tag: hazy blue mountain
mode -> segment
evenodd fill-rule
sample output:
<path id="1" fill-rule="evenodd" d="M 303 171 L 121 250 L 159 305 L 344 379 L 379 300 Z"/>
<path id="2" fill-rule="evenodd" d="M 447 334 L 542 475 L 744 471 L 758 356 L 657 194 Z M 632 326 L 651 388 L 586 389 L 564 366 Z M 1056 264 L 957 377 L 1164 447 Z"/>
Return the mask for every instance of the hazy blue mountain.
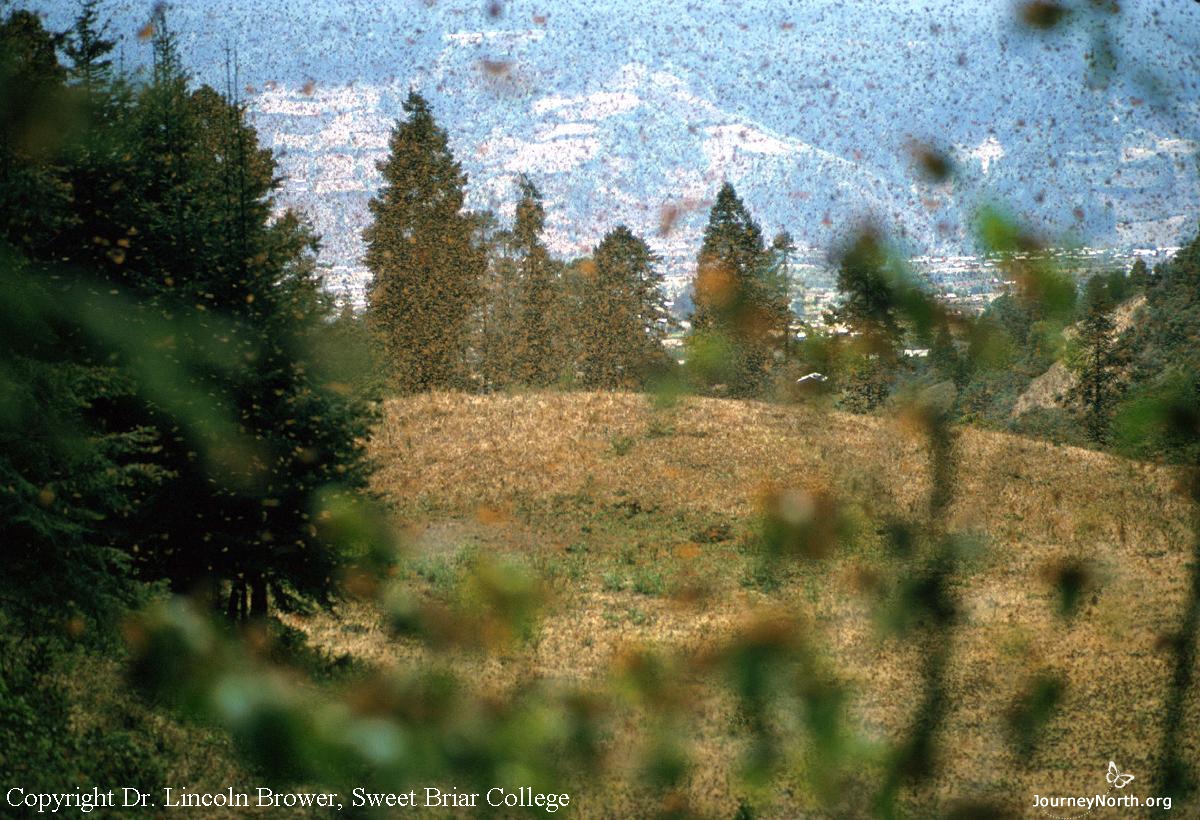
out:
<path id="1" fill-rule="evenodd" d="M 307 210 L 325 237 L 324 257 L 342 286 L 359 281 L 360 232 L 390 128 L 410 87 L 426 94 L 470 177 L 470 204 L 511 214 L 517 173 L 528 173 L 547 196 L 550 248 L 562 255 L 584 253 L 613 225 L 625 221 L 663 254 L 674 286 L 689 274 L 710 199 L 725 177 L 733 182 L 768 234 L 787 228 L 810 261 L 819 261 L 841 233 L 868 217 L 886 226 L 919 255 L 960 255 L 975 251 L 968 216 L 981 202 L 1002 202 L 1052 240 L 1120 249 L 1172 245 L 1194 230 L 1200 209 L 1196 139 L 1200 136 L 1200 3 L 1165 0 L 1123 1 L 1120 15 L 1076 15 L 1077 24 L 1060 33 L 1033 36 L 1017 28 L 1010 2 L 901 0 L 882 5 L 828 0 L 655 3 L 417 1 L 387 4 L 317 0 L 311 3 L 199 1 L 174 3 L 171 14 L 198 79 L 225 87 L 225 45 L 236 51 L 245 92 L 265 141 L 283 153 L 286 202 Z M 934 145 L 954 156 L 959 172 L 954 188 L 923 182 L 912 167 L 913 141 Z M 150 9 L 112 4 L 125 61 L 145 62 L 149 46 L 133 37 Z M 45 5 L 52 23 L 66 26 L 76 6 L 67 1 Z M 1114 70 L 1086 55 L 1112 53 Z"/>

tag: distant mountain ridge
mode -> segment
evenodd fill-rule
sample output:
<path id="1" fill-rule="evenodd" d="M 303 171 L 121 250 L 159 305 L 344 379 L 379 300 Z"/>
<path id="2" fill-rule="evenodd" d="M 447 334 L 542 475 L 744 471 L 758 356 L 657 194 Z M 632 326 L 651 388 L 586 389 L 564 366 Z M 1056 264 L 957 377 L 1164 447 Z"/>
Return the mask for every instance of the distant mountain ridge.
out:
<path id="1" fill-rule="evenodd" d="M 1011 203 L 1018 213 L 1047 207 L 1046 198 L 1061 197 L 1061 208 L 1075 215 L 1070 240 L 1125 250 L 1175 244 L 1192 226 L 1195 217 L 1177 211 L 1196 145 L 1191 141 L 1160 138 L 1145 129 L 1132 129 L 1118 145 L 1059 150 L 1054 174 L 1076 180 L 1059 191 L 1039 190 L 1023 184 L 1031 154 L 1045 162 L 1035 142 L 1006 147 L 993 136 L 976 146 L 953 148 L 959 175 L 955 186 L 922 182 L 905 155 L 882 167 L 774 131 L 749 117 L 722 109 L 674 74 L 629 61 L 603 81 L 575 95 L 512 93 L 521 82 L 518 65 L 501 62 L 479 68 L 501 86 L 496 105 L 489 108 L 469 84 L 460 95 L 480 112 L 463 128 L 453 128 L 445 111 L 436 110 L 469 177 L 468 204 L 511 217 L 518 174 L 527 173 L 547 197 L 547 243 L 558 256 L 587 254 L 607 230 L 623 222 L 645 237 L 663 258 L 666 290 L 677 294 L 689 279 L 711 197 L 724 179 L 732 181 L 769 236 L 786 228 L 800 243 L 799 261 L 818 268 L 841 233 L 869 218 L 896 232 L 907 247 L 929 256 L 971 254 L 968 220 L 972 206 L 995 198 Z M 369 217 L 365 204 L 380 183 L 374 163 L 386 155 L 388 134 L 408 89 L 397 83 L 385 86 L 368 84 L 302 89 L 268 86 L 251 100 L 264 143 L 281 152 L 286 181 L 282 200 L 310 214 L 324 239 L 323 261 L 330 265 L 333 288 L 360 294 L 365 280 L 360 233 Z M 1091 201 L 1067 193 L 1082 180 L 1096 186 Z"/>

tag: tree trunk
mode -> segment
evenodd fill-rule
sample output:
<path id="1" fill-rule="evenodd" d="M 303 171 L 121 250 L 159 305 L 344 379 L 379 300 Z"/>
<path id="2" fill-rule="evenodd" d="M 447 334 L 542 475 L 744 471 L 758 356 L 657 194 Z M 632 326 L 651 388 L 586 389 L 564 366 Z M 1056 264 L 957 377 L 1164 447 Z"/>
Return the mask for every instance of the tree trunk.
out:
<path id="1" fill-rule="evenodd" d="M 246 584 L 244 579 L 233 579 L 230 583 L 230 590 L 226 612 L 226 616 L 229 621 L 235 623 L 245 620 L 246 616 Z"/>
<path id="2" fill-rule="evenodd" d="M 230 584 L 226 614 L 227 619 L 231 622 L 236 622 L 238 617 L 238 581 L 232 580 Z"/>
<path id="3" fill-rule="evenodd" d="M 250 608 L 250 617 L 257 620 L 266 618 L 268 614 L 268 595 L 266 578 L 260 573 L 254 573 L 250 578 L 251 599 Z"/>

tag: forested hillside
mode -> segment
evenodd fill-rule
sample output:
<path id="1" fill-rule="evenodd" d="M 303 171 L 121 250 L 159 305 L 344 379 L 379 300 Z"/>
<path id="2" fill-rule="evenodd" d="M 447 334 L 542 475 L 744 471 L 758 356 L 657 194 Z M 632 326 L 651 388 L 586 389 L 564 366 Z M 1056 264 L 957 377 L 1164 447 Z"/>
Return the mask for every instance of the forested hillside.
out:
<path id="1" fill-rule="evenodd" d="M 120 43 L 99 0 L 83 0 L 64 31 L 35 10 L 0 10 L 0 516 L 0 815 L 46 810 L 156 816 L 169 806 L 231 817 L 248 811 L 386 816 L 402 807 L 505 815 L 561 809 L 585 817 L 1013 817 L 1069 805 L 1038 797 L 1110 791 L 1150 811 L 1196 811 L 1197 632 L 1200 627 L 1200 296 L 1200 235 L 1158 265 L 1078 270 L 1066 263 L 1069 238 L 1046 237 L 963 170 L 979 151 L 905 134 L 911 192 L 927 212 L 956 208 L 996 286 L 970 303 L 932 284 L 887 211 L 835 227 L 821 275 L 837 282 L 837 297 L 802 315 L 793 233 L 769 224 L 741 178 L 703 176 L 704 196 L 597 214 L 590 248 L 567 254 L 544 179 L 510 158 L 503 179 L 470 180 L 462 157 L 509 143 L 463 144 L 415 79 L 374 159 L 378 182 L 359 223 L 367 281 L 361 303 L 334 295 L 321 243 L 306 215 L 283 204 L 280 157 L 257 127 L 236 48 L 225 46 L 222 84 L 209 66 L 191 66 L 165 3 Z M 1111 36 L 1130 20 L 1117 4 L 1025 2 L 1005 18 L 1031 72 L 1039 55 L 1088 41 L 1087 93 L 1106 93 L 1128 72 L 1148 110 L 1166 107 L 1150 76 L 1129 71 Z M 657 251 L 686 211 L 707 214 L 685 297 L 672 304 Z M 478 67 L 498 106 L 532 82 L 511 62 L 481 58 Z M 645 152 L 615 159 L 656 174 L 653 134 L 638 134 Z M 103 796 L 126 786 L 155 801 L 124 807 Z M 793 150 L 792 142 L 744 138 L 750 153 Z M 488 49 L 512 34 L 490 29 L 470 43 Z M 1173 156 L 1196 144 L 1179 135 L 1160 141 Z M 473 185 L 491 192 L 490 207 L 470 208 Z M 630 104 L 620 95 L 589 100 L 599 108 Z M 657 235 L 638 214 L 650 207 L 660 215 Z M 480 12 L 493 21 L 511 12 L 497 2 Z M 851 162 L 822 152 L 821 167 Z"/>

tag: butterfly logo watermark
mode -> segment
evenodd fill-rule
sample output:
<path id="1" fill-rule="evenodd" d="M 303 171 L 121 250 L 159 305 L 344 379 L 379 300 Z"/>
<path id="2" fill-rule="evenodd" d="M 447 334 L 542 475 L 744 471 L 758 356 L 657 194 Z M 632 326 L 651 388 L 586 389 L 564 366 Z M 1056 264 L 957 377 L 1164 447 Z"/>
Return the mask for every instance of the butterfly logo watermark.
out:
<path id="1" fill-rule="evenodd" d="M 1132 774 L 1121 773 L 1114 762 L 1110 760 L 1106 777 L 1107 781 L 1121 790 L 1130 782 L 1136 778 Z"/>
<path id="2" fill-rule="evenodd" d="M 1120 770 L 1115 761 L 1110 760 L 1104 776 L 1109 788 L 1104 792 L 1088 796 L 1052 796 L 1034 795 L 1034 806 L 1042 815 L 1059 820 L 1073 820 L 1090 814 L 1098 809 L 1109 808 L 1161 808 L 1169 811 L 1172 806 L 1172 797 L 1142 797 L 1129 793 L 1120 793 L 1136 779 L 1134 775 Z"/>

